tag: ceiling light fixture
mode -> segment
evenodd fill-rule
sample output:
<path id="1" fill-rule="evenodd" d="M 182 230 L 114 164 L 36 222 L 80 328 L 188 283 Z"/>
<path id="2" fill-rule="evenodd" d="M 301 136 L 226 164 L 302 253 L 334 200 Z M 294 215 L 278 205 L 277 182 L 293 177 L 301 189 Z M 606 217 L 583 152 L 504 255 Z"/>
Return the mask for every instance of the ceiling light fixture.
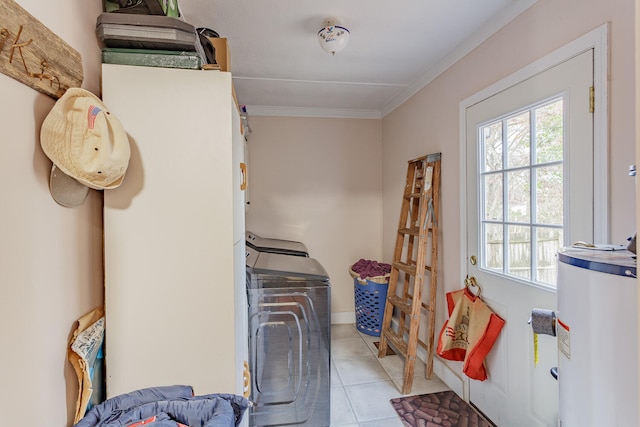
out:
<path id="1" fill-rule="evenodd" d="M 331 17 L 326 19 L 325 19 L 323 28 L 319 30 L 317 34 L 319 43 L 325 51 L 334 55 L 345 48 L 349 40 L 350 32 L 346 27 L 344 27 L 339 19 L 335 17 Z"/>

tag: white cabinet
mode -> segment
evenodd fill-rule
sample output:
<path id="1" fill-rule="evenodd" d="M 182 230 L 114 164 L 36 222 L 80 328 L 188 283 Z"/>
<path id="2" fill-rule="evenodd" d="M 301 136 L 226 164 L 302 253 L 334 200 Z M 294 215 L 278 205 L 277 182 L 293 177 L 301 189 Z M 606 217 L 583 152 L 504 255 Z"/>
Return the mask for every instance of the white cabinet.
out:
<path id="1" fill-rule="evenodd" d="M 233 101 L 231 73 L 103 64 L 103 100 L 127 131 L 131 146 L 131 161 L 123 183 L 118 189 L 105 191 L 104 220 L 107 397 L 150 386 L 185 384 L 193 386 L 196 394 L 219 393 L 243 394 L 243 364 L 247 357 L 247 325 L 244 258 L 244 197 L 241 189 L 244 146 L 237 109 Z"/>

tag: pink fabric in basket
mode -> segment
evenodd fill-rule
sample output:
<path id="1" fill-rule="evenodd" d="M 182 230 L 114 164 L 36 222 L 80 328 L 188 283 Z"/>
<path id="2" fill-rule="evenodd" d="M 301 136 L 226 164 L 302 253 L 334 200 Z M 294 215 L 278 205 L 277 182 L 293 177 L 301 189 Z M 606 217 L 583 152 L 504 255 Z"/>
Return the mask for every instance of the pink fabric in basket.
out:
<path id="1" fill-rule="evenodd" d="M 369 277 L 383 276 L 391 272 L 391 264 L 381 263 L 376 261 L 361 259 L 351 267 L 354 272 L 358 274 L 361 279 L 365 279 Z"/>

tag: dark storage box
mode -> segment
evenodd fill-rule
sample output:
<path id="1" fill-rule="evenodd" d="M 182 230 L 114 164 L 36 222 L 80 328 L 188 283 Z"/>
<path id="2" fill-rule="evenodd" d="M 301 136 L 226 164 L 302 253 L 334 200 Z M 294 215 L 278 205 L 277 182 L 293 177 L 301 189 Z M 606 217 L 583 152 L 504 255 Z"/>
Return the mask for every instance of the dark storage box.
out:
<path id="1" fill-rule="evenodd" d="M 102 13 L 97 20 L 96 29 L 98 37 L 106 47 L 115 48 L 127 48 L 161 50 L 198 51 L 196 45 L 199 41 L 194 27 L 188 23 L 177 18 L 165 16 L 116 13 Z"/>

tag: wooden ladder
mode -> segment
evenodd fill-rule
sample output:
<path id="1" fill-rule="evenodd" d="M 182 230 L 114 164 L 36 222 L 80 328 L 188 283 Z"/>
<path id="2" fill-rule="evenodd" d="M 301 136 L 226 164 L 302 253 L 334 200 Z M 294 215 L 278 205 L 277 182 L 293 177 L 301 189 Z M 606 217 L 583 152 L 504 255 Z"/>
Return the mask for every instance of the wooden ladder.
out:
<path id="1" fill-rule="evenodd" d="M 427 356 L 425 373 L 427 379 L 432 377 L 433 369 L 438 253 L 438 229 L 440 166 L 441 153 L 435 153 L 409 161 L 397 235 L 379 345 L 378 358 L 385 357 L 389 344 L 404 357 L 404 370 L 402 394 L 411 393 L 418 344 L 426 350 Z M 418 335 L 422 310 L 428 311 L 426 342 L 419 339 Z M 392 319 L 395 310 L 399 318 L 397 331 L 392 328 Z M 425 304 L 422 297 L 423 286 L 429 297 L 429 303 Z"/>

